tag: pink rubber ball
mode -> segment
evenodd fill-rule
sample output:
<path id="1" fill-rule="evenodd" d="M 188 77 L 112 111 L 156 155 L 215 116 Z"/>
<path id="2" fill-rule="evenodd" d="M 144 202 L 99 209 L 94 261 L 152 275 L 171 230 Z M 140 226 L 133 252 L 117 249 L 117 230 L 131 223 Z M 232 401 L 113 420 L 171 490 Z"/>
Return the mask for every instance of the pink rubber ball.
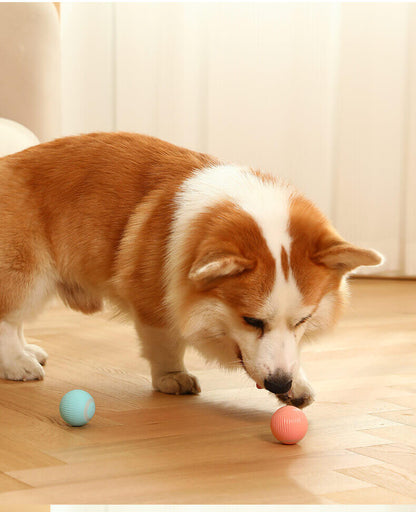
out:
<path id="1" fill-rule="evenodd" d="M 288 405 L 280 408 L 272 415 L 270 427 L 275 438 L 283 444 L 295 444 L 305 437 L 308 427 L 308 422 L 304 413 L 299 409 L 293 406 Z"/>

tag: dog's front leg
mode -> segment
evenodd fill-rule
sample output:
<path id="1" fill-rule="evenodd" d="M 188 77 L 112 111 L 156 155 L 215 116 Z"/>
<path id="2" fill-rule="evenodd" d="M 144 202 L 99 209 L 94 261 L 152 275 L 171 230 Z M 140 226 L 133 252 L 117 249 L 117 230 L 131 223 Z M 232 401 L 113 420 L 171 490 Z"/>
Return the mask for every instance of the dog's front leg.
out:
<path id="1" fill-rule="evenodd" d="M 195 376 L 188 373 L 184 365 L 183 359 L 186 345 L 176 338 L 166 329 L 147 326 L 136 323 L 136 329 L 142 344 L 142 356 L 148 360 L 151 366 L 152 382 L 154 389 L 169 394 L 197 394 L 201 391 L 198 381 Z"/>
<path id="2" fill-rule="evenodd" d="M 314 400 L 314 392 L 308 380 L 302 367 L 300 367 L 295 379 L 293 379 L 292 387 L 289 392 L 281 395 L 277 395 L 278 399 L 286 404 L 301 408 L 305 407 L 311 404 Z"/>

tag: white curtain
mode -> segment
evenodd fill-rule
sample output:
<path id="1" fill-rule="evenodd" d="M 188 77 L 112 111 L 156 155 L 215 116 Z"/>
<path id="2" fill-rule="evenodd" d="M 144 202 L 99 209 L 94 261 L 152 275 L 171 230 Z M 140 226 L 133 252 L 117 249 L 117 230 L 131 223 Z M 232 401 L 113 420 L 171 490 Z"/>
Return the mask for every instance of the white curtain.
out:
<path id="1" fill-rule="evenodd" d="M 62 4 L 64 101 L 63 106 L 64 134 L 98 130 L 128 130 L 151 134 L 181 145 L 261 168 L 289 179 L 323 210 L 345 238 L 360 245 L 377 249 L 386 256 L 386 265 L 377 272 L 387 275 L 416 275 L 416 6 L 409 3 L 178 3 Z"/>

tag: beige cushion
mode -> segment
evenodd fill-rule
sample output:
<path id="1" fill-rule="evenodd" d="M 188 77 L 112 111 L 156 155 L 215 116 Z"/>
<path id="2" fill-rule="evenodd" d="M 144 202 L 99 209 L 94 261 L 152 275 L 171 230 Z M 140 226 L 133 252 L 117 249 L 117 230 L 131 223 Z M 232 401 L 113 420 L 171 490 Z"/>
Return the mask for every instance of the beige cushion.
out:
<path id="1" fill-rule="evenodd" d="M 39 143 L 38 139 L 29 129 L 18 123 L 4 118 L 0 118 L 0 157 L 17 152 Z"/>

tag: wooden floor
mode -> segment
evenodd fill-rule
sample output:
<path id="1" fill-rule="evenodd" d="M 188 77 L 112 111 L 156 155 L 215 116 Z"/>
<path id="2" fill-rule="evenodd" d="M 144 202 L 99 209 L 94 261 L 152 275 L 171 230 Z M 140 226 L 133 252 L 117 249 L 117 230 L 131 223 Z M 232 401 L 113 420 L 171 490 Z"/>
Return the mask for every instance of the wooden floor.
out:
<path id="1" fill-rule="evenodd" d="M 147 365 L 139 356 L 132 326 L 108 320 L 105 315 L 86 317 L 54 304 L 26 330 L 27 337 L 43 346 L 50 354 L 44 381 L 20 383 L 0 381 L 0 504 L 97 503 L 158 503 L 381 504 L 415 504 L 416 497 L 416 281 L 356 280 L 352 282 L 352 307 L 332 335 L 304 351 L 304 365 L 317 393 L 317 402 L 305 410 L 310 424 L 308 435 L 298 446 L 285 446 L 276 442 L 270 433 L 269 421 L 278 404 L 269 393 L 259 389 L 242 373 L 228 373 L 206 365 L 193 353 L 189 354 L 188 366 L 200 379 L 203 393 L 199 396 L 167 396 L 151 391 Z M 72 429 L 59 418 L 58 405 L 62 394 L 74 388 L 86 389 L 95 397 L 97 413 L 89 425 Z"/>

